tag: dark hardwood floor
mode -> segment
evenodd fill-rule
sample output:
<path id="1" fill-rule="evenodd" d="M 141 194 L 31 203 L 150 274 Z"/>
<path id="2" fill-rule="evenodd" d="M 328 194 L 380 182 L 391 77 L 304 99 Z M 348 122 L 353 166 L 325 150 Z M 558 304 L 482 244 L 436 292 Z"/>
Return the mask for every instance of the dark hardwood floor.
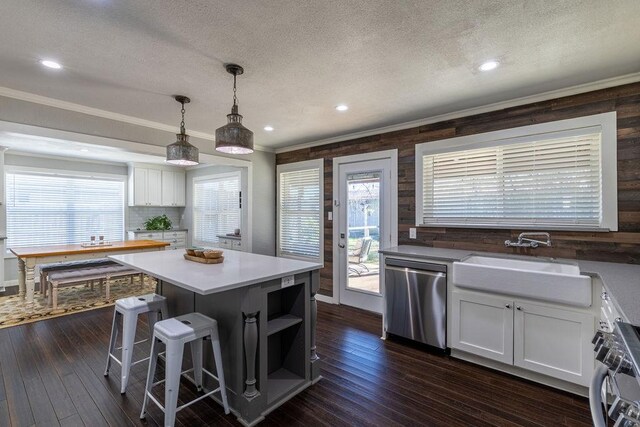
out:
<path id="1" fill-rule="evenodd" d="M 267 416 L 263 426 L 407 426 L 411 425 L 478 426 L 591 426 L 586 399 L 447 357 L 428 353 L 421 349 L 389 340 L 380 340 L 380 316 L 355 309 L 319 303 L 318 334 L 318 352 L 323 361 L 322 380 Z M 152 404 L 146 421 L 138 420 L 147 364 L 135 365 L 126 396 L 120 396 L 117 364 L 112 369 L 112 377 L 104 378 L 103 373 L 112 315 L 112 307 L 82 313 L 0 330 L 0 426 L 99 426 L 162 425 L 162 414 Z M 211 400 L 206 399 L 180 412 L 176 426 L 239 425 L 232 415 L 225 416 L 221 408 Z M 186 381 L 181 388 L 181 398 L 191 399 L 196 391 Z M 142 357 L 147 349 L 141 345 L 134 357 Z"/>

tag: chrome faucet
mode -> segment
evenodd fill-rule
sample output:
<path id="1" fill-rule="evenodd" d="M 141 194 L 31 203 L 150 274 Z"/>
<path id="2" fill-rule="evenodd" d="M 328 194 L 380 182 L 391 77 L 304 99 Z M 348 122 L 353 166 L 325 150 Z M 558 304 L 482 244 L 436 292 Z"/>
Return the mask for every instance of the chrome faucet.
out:
<path id="1" fill-rule="evenodd" d="M 515 243 L 510 240 L 505 240 L 505 247 L 517 247 L 532 248 L 536 248 L 540 245 L 544 245 L 551 248 L 551 241 L 550 234 L 546 232 L 524 232 L 519 234 L 518 239 Z M 545 237 L 546 241 L 535 239 L 531 237 Z"/>

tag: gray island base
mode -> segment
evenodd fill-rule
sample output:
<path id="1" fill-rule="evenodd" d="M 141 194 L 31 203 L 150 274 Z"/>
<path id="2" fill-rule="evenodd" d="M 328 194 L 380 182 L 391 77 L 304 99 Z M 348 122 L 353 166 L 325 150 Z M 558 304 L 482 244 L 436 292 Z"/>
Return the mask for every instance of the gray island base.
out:
<path id="1" fill-rule="evenodd" d="M 167 297 L 171 317 L 195 311 L 216 319 L 218 323 L 225 377 L 230 408 L 242 424 L 249 426 L 257 424 L 270 412 L 320 379 L 319 364 L 315 343 L 315 328 L 317 311 L 315 295 L 319 287 L 319 264 L 226 250 L 223 264 L 201 264 L 184 260 L 181 251 L 165 251 L 153 253 L 120 255 L 109 257 L 120 263 L 137 269 L 158 279 L 158 292 Z M 209 346 L 205 346 L 205 368 L 213 373 L 215 368 Z M 205 376 L 205 390 L 217 389 L 217 382 Z M 188 345 L 185 349 L 185 367 L 191 362 Z"/>

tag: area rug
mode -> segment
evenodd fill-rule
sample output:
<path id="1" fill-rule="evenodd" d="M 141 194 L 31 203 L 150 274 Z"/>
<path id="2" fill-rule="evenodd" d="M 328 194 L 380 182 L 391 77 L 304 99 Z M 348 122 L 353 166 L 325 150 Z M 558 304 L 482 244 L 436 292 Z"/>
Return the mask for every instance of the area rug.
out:
<path id="1" fill-rule="evenodd" d="M 128 278 L 115 279 L 111 280 L 110 298 L 106 299 L 104 289 L 101 294 L 96 283 L 94 290 L 83 285 L 65 287 L 60 289 L 58 295 L 58 306 L 55 310 L 48 306 L 47 299 L 40 293 L 35 293 L 34 304 L 28 304 L 17 295 L 0 297 L 0 329 L 7 327 L 33 322 L 113 305 L 117 299 L 154 292 L 156 288 L 156 281 L 152 278 L 146 277 L 142 284 L 137 276 L 131 284 Z"/>

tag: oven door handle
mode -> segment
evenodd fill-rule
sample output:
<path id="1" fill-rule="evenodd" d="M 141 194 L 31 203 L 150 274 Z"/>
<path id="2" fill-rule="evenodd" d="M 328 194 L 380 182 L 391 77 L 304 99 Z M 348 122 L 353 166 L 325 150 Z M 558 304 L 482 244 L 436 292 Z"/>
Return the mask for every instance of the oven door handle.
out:
<path id="1" fill-rule="evenodd" d="M 602 387 L 606 378 L 608 377 L 609 373 L 607 366 L 603 364 L 599 364 L 593 375 L 589 389 L 589 400 L 592 419 L 594 427 L 607 427 L 602 408 L 603 404 L 602 399 Z"/>

